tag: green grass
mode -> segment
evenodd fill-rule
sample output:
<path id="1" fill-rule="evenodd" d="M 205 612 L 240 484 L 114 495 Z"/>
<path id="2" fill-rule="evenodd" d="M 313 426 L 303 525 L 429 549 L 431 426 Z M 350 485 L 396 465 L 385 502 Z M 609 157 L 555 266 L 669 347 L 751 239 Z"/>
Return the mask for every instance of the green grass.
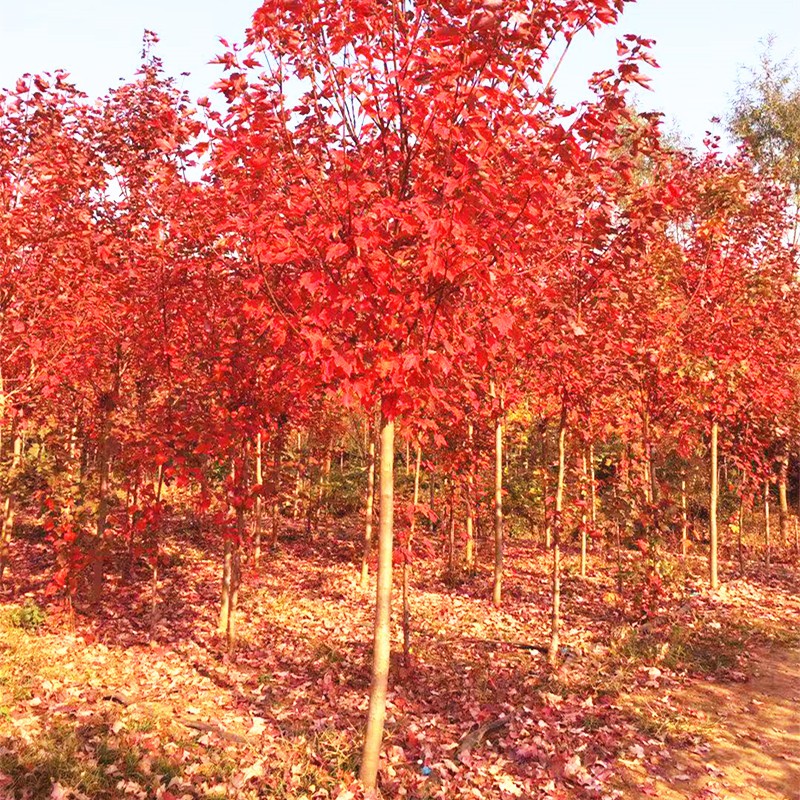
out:
<path id="1" fill-rule="evenodd" d="M 345 659 L 345 655 L 335 648 L 326 642 L 316 640 L 311 642 L 311 648 L 314 659 L 323 661 L 332 666 L 337 666 L 343 663 Z"/>
<path id="2" fill-rule="evenodd" d="M 338 775 L 355 772 L 358 755 L 355 743 L 356 737 L 334 729 L 327 729 L 314 736 L 310 744 L 310 751 L 322 765 L 326 774 L 317 777 L 317 783 L 325 783 L 330 775 Z"/>
<path id="3" fill-rule="evenodd" d="M 617 669 L 644 664 L 660 666 L 672 670 L 700 674 L 717 674 L 736 669 L 740 665 L 742 656 L 750 652 L 754 646 L 777 645 L 785 647 L 797 646 L 800 642 L 800 633 L 761 619 L 728 619 L 720 622 L 718 627 L 699 624 L 695 627 L 679 624 L 671 625 L 665 633 L 651 633 L 629 626 L 619 629 L 613 638 L 611 645 L 612 662 Z"/>
<path id="4" fill-rule="evenodd" d="M 155 727 L 155 722 L 150 718 L 145 717 L 143 718 L 138 718 L 133 720 L 128 724 L 131 731 L 143 733 L 151 732 Z"/>
<path id="5" fill-rule="evenodd" d="M 120 777 L 138 782 L 145 788 L 154 781 L 140 769 L 142 755 L 139 749 L 114 736 L 106 722 L 77 726 L 67 719 L 57 719 L 43 729 L 39 736 L 27 743 L 18 739 L 4 742 L 0 752 L 0 771 L 11 777 L 11 785 L 16 796 L 29 798 L 49 798 L 55 783 L 93 798 L 108 798 L 117 796 L 116 785 Z M 178 774 L 177 767 L 171 766 L 170 775 Z"/>
<path id="6" fill-rule="evenodd" d="M 618 667 L 646 664 L 662 666 L 672 670 L 696 673 L 711 674 L 734 668 L 738 663 L 738 658 L 748 646 L 748 637 L 736 626 L 722 626 L 716 630 L 703 627 L 694 628 L 678 624 L 670 626 L 665 635 L 652 634 L 627 625 L 615 634 L 611 650 L 612 658 Z"/>
<path id="7" fill-rule="evenodd" d="M 631 698 L 627 706 L 627 711 L 635 727 L 647 737 L 674 744 L 681 744 L 706 738 L 711 729 L 711 725 L 702 722 L 696 718 L 685 715 L 676 709 L 652 702 L 644 698 Z"/>
<path id="8" fill-rule="evenodd" d="M 44 610 L 37 605 L 34 601 L 27 599 L 23 605 L 12 609 L 9 615 L 10 624 L 14 627 L 29 631 L 34 631 L 43 625 L 46 619 L 46 614 Z"/>

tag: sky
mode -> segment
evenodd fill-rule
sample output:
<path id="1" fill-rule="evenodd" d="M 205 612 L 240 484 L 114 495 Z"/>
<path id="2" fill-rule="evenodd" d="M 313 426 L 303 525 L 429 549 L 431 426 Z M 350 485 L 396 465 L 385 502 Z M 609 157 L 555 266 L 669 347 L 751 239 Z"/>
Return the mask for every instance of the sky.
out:
<path id="1" fill-rule="evenodd" d="M 11 86 L 21 74 L 67 69 L 82 90 L 96 96 L 133 74 L 138 64 L 144 28 L 156 31 L 161 39 L 158 53 L 167 68 L 194 97 L 204 96 L 221 72 L 208 61 L 223 50 L 218 38 L 240 41 L 258 0 L 0 0 L 0 86 Z M 584 97 L 586 80 L 592 72 L 614 64 L 616 38 L 630 32 L 656 40 L 654 54 L 661 68 L 652 72 L 652 92 L 636 92 L 640 109 L 663 111 L 669 129 L 681 135 L 687 143 L 700 146 L 713 116 L 726 117 L 744 67 L 756 65 L 765 40 L 775 34 L 777 55 L 790 57 L 800 63 L 800 52 L 793 52 L 794 34 L 800 29 L 800 0 L 642 0 L 628 6 L 619 24 L 592 37 L 585 34 L 573 44 L 555 82 L 565 101 L 574 102 Z"/>

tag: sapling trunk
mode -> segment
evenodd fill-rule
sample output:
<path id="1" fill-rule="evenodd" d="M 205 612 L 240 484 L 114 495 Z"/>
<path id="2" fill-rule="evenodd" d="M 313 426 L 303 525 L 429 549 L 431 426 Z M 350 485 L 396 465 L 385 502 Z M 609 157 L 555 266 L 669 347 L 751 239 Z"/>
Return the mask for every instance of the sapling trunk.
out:
<path id="1" fill-rule="evenodd" d="M 745 571 L 743 545 L 743 535 L 745 516 L 745 476 L 743 475 L 741 480 L 739 501 L 738 514 L 737 549 L 739 571 L 743 577 Z"/>
<path id="2" fill-rule="evenodd" d="M 718 496 L 718 434 L 719 428 L 717 420 L 712 423 L 711 431 L 710 470 L 710 491 L 709 514 L 710 538 L 709 570 L 710 574 L 710 586 L 713 591 L 719 587 L 718 572 L 718 535 L 717 518 Z"/>
<path id="3" fill-rule="evenodd" d="M 112 416 L 116 408 L 120 391 L 122 368 L 122 346 L 118 343 L 116 349 L 116 359 L 113 372 L 114 376 L 113 388 L 100 397 L 101 422 L 98 449 L 98 466 L 99 480 L 98 503 L 96 526 L 96 549 L 93 560 L 89 596 L 90 601 L 93 605 L 99 601 L 103 585 L 106 550 L 105 537 L 110 506 L 110 469 Z"/>
<path id="4" fill-rule="evenodd" d="M 297 435 L 297 449 L 295 471 L 295 476 L 294 497 L 292 509 L 292 516 L 294 520 L 298 520 L 300 506 L 301 494 L 302 472 L 302 441 L 301 434 L 298 430 Z"/>
<path id="5" fill-rule="evenodd" d="M 581 577 L 586 577 L 587 571 L 587 527 L 588 517 L 586 504 L 587 498 L 587 493 L 586 488 L 588 480 L 588 467 L 586 450 L 582 454 L 582 480 L 581 497 L 583 502 L 581 520 L 580 543 L 581 548 L 580 557 L 580 573 Z"/>
<path id="6" fill-rule="evenodd" d="M 771 565 L 771 543 L 770 520 L 770 505 L 769 482 L 767 479 L 764 483 L 763 493 L 764 509 L 764 526 L 765 548 L 765 562 L 768 569 Z"/>
<path id="7" fill-rule="evenodd" d="M 375 459 L 376 453 L 375 442 L 371 423 L 368 421 L 367 479 L 365 509 L 364 546 L 362 557 L 360 584 L 362 588 L 366 588 L 369 580 L 369 558 L 372 545 L 373 511 L 375 475 Z"/>
<path id="8" fill-rule="evenodd" d="M 255 498 L 254 511 L 253 564 L 258 565 L 260 561 L 262 541 L 263 507 L 263 495 L 261 490 Z M 256 483 L 263 488 L 263 444 L 262 435 L 259 431 L 256 438 L 255 467 L 255 479 Z"/>
<path id="9" fill-rule="evenodd" d="M 789 457 L 787 444 L 782 443 L 779 459 L 778 487 L 779 501 L 779 515 L 780 537 L 783 548 L 788 547 L 789 537 L 789 520 L 788 497 L 787 487 L 788 481 Z"/>
<path id="10" fill-rule="evenodd" d="M 565 474 L 567 410 L 563 404 L 559 428 L 558 449 L 558 475 L 556 491 L 552 540 L 552 594 L 551 637 L 548 655 L 548 660 L 551 666 L 557 665 L 560 637 L 560 611 L 561 589 L 560 541 L 562 529 L 562 517 Z"/>
<path id="11" fill-rule="evenodd" d="M 279 427 L 275 438 L 273 460 L 273 474 L 272 487 L 273 493 L 272 497 L 271 524 L 269 544 L 271 548 L 276 548 L 280 534 L 281 514 L 282 484 L 283 473 L 282 472 L 282 460 L 284 445 L 284 435 Z"/>
<path id="12" fill-rule="evenodd" d="M 154 638 L 158 620 L 158 591 L 159 569 L 159 542 L 158 531 L 155 531 L 155 536 L 153 557 L 152 564 L 151 589 L 151 608 L 150 631 L 150 637 Z M 156 503 L 160 506 L 163 491 L 164 481 L 164 470 L 163 463 L 158 466 L 157 476 Z"/>
<path id="13" fill-rule="evenodd" d="M 431 530 L 433 530 L 438 520 L 436 516 L 436 477 L 432 464 L 429 473 L 429 506 L 432 519 L 430 522 Z"/>
<path id="14" fill-rule="evenodd" d="M 135 515 L 135 510 L 138 506 L 140 475 L 137 470 L 134 480 L 130 500 L 130 504 L 127 509 L 128 537 L 128 543 L 127 568 L 128 580 L 132 582 L 135 572 L 136 560 L 135 555 L 136 543 L 134 527 Z"/>
<path id="15" fill-rule="evenodd" d="M 94 604 L 99 601 L 102 590 L 104 574 L 105 548 L 105 535 L 109 510 L 110 473 L 109 468 L 109 446 L 111 421 L 109 408 L 104 408 L 98 447 L 98 469 L 99 477 L 98 500 L 96 526 L 95 547 L 93 555 L 89 596 L 90 603 Z"/>
<path id="16" fill-rule="evenodd" d="M 2 526 L 0 530 L 0 587 L 4 587 L 4 578 L 7 571 L 10 571 L 11 557 L 11 544 L 13 535 L 14 519 L 14 512 L 13 501 L 10 492 L 6 496 L 3 506 L 2 513 Z"/>
<path id="17" fill-rule="evenodd" d="M 237 639 L 237 617 L 239 594 L 241 582 L 241 547 L 246 535 L 245 509 L 240 505 L 237 509 L 237 534 L 236 539 L 232 544 L 230 591 L 229 610 L 227 632 L 227 643 L 229 653 L 233 653 L 236 647 Z"/>
<path id="18" fill-rule="evenodd" d="M 621 525 L 618 519 L 615 523 L 615 541 L 616 563 L 616 577 L 617 593 L 620 599 L 622 598 L 624 589 L 622 563 L 622 548 Z"/>
<path id="19" fill-rule="evenodd" d="M 383 418 L 381 430 L 379 483 L 380 487 L 379 544 L 372 671 L 368 716 L 359 776 L 367 791 L 375 791 L 379 761 L 385 719 L 390 661 L 391 637 L 391 605 L 393 538 L 393 510 L 394 422 Z"/>
<path id="20" fill-rule="evenodd" d="M 466 531 L 465 560 L 466 570 L 470 575 L 474 573 L 475 569 L 475 553 L 473 505 L 474 483 L 473 442 L 473 427 L 470 422 L 468 429 L 469 465 L 468 464 L 466 495 L 465 499 L 466 503 L 466 520 L 465 525 Z"/>
<path id="21" fill-rule="evenodd" d="M 595 470 L 594 443 L 589 445 L 589 460 L 590 482 L 590 517 L 592 529 L 596 531 L 597 517 L 597 507 L 596 484 Z"/>
<path id="22" fill-rule="evenodd" d="M 10 571 L 11 555 L 11 544 L 13 536 L 15 517 L 13 487 L 9 485 L 2 511 L 2 522 L 0 526 L 0 588 L 4 585 L 5 572 Z M 22 452 L 22 439 L 18 434 L 14 439 L 13 454 L 11 468 L 9 476 L 9 483 L 13 484 L 21 464 Z"/>
<path id="23" fill-rule="evenodd" d="M 684 473 L 681 480 L 681 556 L 684 568 L 684 576 L 686 572 L 686 561 L 688 553 L 688 513 L 687 490 L 686 478 Z"/>
<path id="24" fill-rule="evenodd" d="M 410 666 L 410 627 L 411 623 L 410 604 L 410 575 L 411 567 L 409 562 L 416 526 L 417 509 L 419 501 L 421 461 L 422 454 L 421 445 L 417 444 L 414 480 L 414 489 L 412 511 L 408 540 L 406 544 L 406 553 L 402 562 L 402 621 L 403 643 L 403 657 L 405 666 Z"/>
<path id="25" fill-rule="evenodd" d="M 642 426 L 642 435 L 643 457 L 642 467 L 643 473 L 643 482 L 645 493 L 645 498 L 648 505 L 652 507 L 655 499 L 652 450 L 650 440 L 649 414 L 646 411 L 643 415 Z"/>
<path id="26" fill-rule="evenodd" d="M 540 427 L 541 465 L 542 493 L 542 505 L 544 528 L 544 536 L 545 548 L 549 551 L 552 546 L 551 516 L 548 502 L 549 490 L 546 434 L 547 430 L 546 421 L 543 420 Z"/>
<path id="27" fill-rule="evenodd" d="M 70 482 L 74 482 L 74 467 L 76 466 L 78 437 L 79 417 L 77 413 L 73 415 L 73 420 L 70 432 L 68 450 L 68 455 Z"/>
<path id="28" fill-rule="evenodd" d="M 233 546 L 230 537 L 226 535 L 223 547 L 223 571 L 221 592 L 220 607 L 217 629 L 218 633 L 223 634 L 227 632 L 229 624 L 232 581 L 233 559 Z"/>
<path id="29" fill-rule="evenodd" d="M 447 566 L 448 580 L 454 580 L 456 571 L 455 564 L 455 487 L 454 482 L 451 482 L 450 498 L 448 516 L 448 539 Z"/>
<path id="30" fill-rule="evenodd" d="M 500 608 L 502 600 L 503 556 L 504 545 L 503 538 L 503 428 L 502 417 L 497 418 L 495 433 L 495 487 L 494 500 L 495 514 L 494 537 L 494 565 L 493 588 L 493 605 Z"/>

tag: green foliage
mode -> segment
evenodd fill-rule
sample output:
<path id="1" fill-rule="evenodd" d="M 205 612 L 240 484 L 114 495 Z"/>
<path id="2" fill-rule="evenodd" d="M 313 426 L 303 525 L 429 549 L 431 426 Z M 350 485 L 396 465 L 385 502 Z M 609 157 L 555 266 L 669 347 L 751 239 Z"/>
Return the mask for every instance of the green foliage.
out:
<path id="1" fill-rule="evenodd" d="M 28 599 L 23 606 L 15 608 L 11 611 L 10 618 L 11 626 L 29 631 L 35 630 L 42 626 L 46 619 L 46 612 L 41 608 L 32 600 Z"/>
<path id="2" fill-rule="evenodd" d="M 361 512 L 365 501 L 364 497 L 366 485 L 365 470 L 358 466 L 352 467 L 346 465 L 342 471 L 336 464 L 328 474 L 321 489 L 319 504 L 324 511 L 335 518 L 343 518 Z"/>
<path id="3" fill-rule="evenodd" d="M 758 67 L 750 71 L 749 80 L 740 85 L 737 99 L 729 123 L 729 130 L 738 139 L 747 144 L 760 167 L 796 192 L 800 189 L 800 84 L 796 68 L 786 60 L 776 60 L 774 53 L 774 40 L 770 40 L 764 50 Z"/>

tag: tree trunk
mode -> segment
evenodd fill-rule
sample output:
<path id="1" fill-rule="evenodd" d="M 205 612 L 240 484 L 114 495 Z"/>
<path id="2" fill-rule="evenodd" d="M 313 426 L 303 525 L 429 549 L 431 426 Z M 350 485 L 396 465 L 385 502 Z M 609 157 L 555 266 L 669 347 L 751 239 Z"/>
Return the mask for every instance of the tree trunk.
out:
<path id="1" fill-rule="evenodd" d="M 4 449 L 5 440 L 4 436 L 3 421 L 6 417 L 6 409 L 7 403 L 5 389 L 5 384 L 2 369 L 0 366 L 0 463 L 2 460 Z"/>
<path id="2" fill-rule="evenodd" d="M 455 482 L 451 480 L 450 499 L 449 503 L 448 534 L 447 568 L 448 580 L 453 581 L 456 573 L 455 556 L 455 499 L 456 495 L 455 488 Z"/>
<path id="3" fill-rule="evenodd" d="M 685 564 L 688 553 L 688 509 L 687 492 L 686 477 L 684 473 L 681 480 L 681 557 L 684 564 L 684 573 L 685 571 Z"/>
<path id="4" fill-rule="evenodd" d="M 502 416 L 499 416 L 496 423 L 495 440 L 495 491 L 494 502 L 495 510 L 494 543 L 495 551 L 494 560 L 493 603 L 495 607 L 500 608 L 502 600 L 503 554 L 504 547 L 503 538 L 503 427 Z"/>
<path id="5" fill-rule="evenodd" d="M 10 571 L 11 549 L 15 517 L 14 500 L 13 496 L 14 492 L 13 485 L 21 463 L 22 453 L 22 437 L 18 435 L 14 437 L 13 456 L 8 478 L 9 485 L 2 511 L 2 523 L 0 527 L 0 587 L 4 586 L 4 578 L 6 571 Z"/>
<path id="6" fill-rule="evenodd" d="M 154 638 L 158 621 L 158 589 L 159 573 L 158 569 L 159 563 L 159 544 L 158 531 L 155 531 L 154 551 L 152 563 L 151 590 L 150 639 Z M 160 506 L 162 496 L 164 481 L 164 465 L 159 463 L 157 473 L 156 503 Z"/>
<path id="7" fill-rule="evenodd" d="M 713 591 L 719 587 L 718 572 L 718 540 L 717 517 L 718 495 L 718 435 L 719 427 L 717 421 L 713 421 L 711 431 L 710 498 L 709 509 L 710 543 L 709 567 L 710 573 L 710 586 Z"/>
<path id="8" fill-rule="evenodd" d="M 643 455 L 642 471 L 643 483 L 645 491 L 645 499 L 649 507 L 647 512 L 652 514 L 652 507 L 655 500 L 652 451 L 649 433 L 649 414 L 645 412 L 642 418 L 642 433 Z"/>
<path id="9" fill-rule="evenodd" d="M 383 418 L 380 445 L 380 473 L 379 547 L 372 671 L 368 716 L 360 769 L 360 779 L 368 792 L 374 792 L 377 782 L 377 774 L 385 719 L 390 661 L 391 635 L 391 610 L 393 531 L 393 510 L 394 422 Z"/>
<path id="10" fill-rule="evenodd" d="M 540 427 L 541 462 L 542 480 L 542 502 L 544 529 L 545 549 L 550 550 L 552 546 L 551 515 L 549 514 L 548 501 L 549 488 L 547 456 L 547 444 L 546 440 L 547 426 L 546 420 L 542 420 Z"/>
<path id="11" fill-rule="evenodd" d="M 474 525 L 473 497 L 474 493 L 474 473 L 473 450 L 473 427 L 471 423 L 468 426 L 468 443 L 470 456 L 469 461 L 467 477 L 466 500 L 466 534 L 465 557 L 466 570 L 470 575 L 474 574 L 475 568 L 475 546 L 473 525 Z"/>
<path id="12" fill-rule="evenodd" d="M 548 660 L 551 666 L 556 666 L 558 658 L 560 621 L 561 581 L 560 568 L 560 543 L 562 524 L 562 516 L 565 470 L 567 409 L 563 404 L 559 428 L 558 451 L 558 471 L 552 537 L 552 596 L 551 639 L 548 654 Z"/>
<path id="13" fill-rule="evenodd" d="M 262 540 L 263 504 L 263 493 L 261 489 L 255 499 L 254 516 L 253 565 L 258 565 L 260 561 Z M 263 442 L 262 435 L 259 431 L 256 438 L 255 479 L 257 485 L 263 488 Z"/>
<path id="14" fill-rule="evenodd" d="M 788 447 L 786 443 L 782 443 L 779 459 L 779 479 L 778 483 L 779 499 L 779 516 L 780 534 L 781 542 L 784 547 L 788 547 L 789 535 L 789 516 L 787 491 L 789 460 Z"/>
<path id="15" fill-rule="evenodd" d="M 744 576 L 744 568 L 743 535 L 745 516 L 745 491 L 746 481 L 744 473 L 740 480 L 740 491 L 738 515 L 737 550 L 740 575 Z"/>
<path id="16" fill-rule="evenodd" d="M 768 569 L 771 565 L 771 546 L 770 523 L 770 507 L 769 482 L 767 479 L 764 483 L 763 499 L 764 497 L 764 513 L 765 553 L 765 561 Z"/>
<path id="17" fill-rule="evenodd" d="M 589 461 L 590 483 L 590 518 L 592 529 L 596 531 L 597 517 L 597 506 L 596 485 L 595 470 L 594 443 L 589 445 Z"/>
<path id="18" fill-rule="evenodd" d="M 98 449 L 99 488 L 96 526 L 95 549 L 93 555 L 89 598 L 90 604 L 96 604 L 99 600 L 101 595 L 104 576 L 105 548 L 105 535 L 109 510 L 109 491 L 110 487 L 109 452 L 111 419 L 109 410 L 104 410 Z"/>
<path id="19" fill-rule="evenodd" d="M 230 582 L 227 635 L 228 654 L 234 654 L 237 642 L 237 618 L 239 594 L 242 576 L 241 561 L 242 550 L 247 544 L 247 526 L 244 500 L 249 491 L 249 448 L 246 440 L 242 442 L 240 468 L 235 470 L 235 478 L 237 487 L 238 503 L 235 510 L 236 520 L 236 535 L 232 543 L 231 551 Z M 275 453 L 279 458 L 279 450 Z"/>
<path id="20" fill-rule="evenodd" d="M 797 567 L 797 560 L 800 555 L 800 518 L 795 517 L 794 522 L 794 550 L 796 565 Z"/>
<path id="21" fill-rule="evenodd" d="M 134 533 L 135 512 L 138 507 L 138 503 L 140 484 L 140 474 L 138 469 L 133 480 L 133 486 L 130 495 L 130 503 L 127 507 L 128 552 L 127 557 L 127 573 L 128 581 L 132 582 L 134 578 L 136 562 L 136 541 Z"/>
<path id="22" fill-rule="evenodd" d="M 68 450 L 69 474 L 71 483 L 74 483 L 74 475 L 77 458 L 78 430 L 79 428 L 79 417 L 76 412 L 73 416 L 73 420 L 70 432 Z"/>
<path id="23" fill-rule="evenodd" d="M 297 444 L 296 467 L 295 477 L 294 498 L 292 510 L 292 516 L 294 520 L 298 520 L 300 506 L 302 474 L 301 475 L 302 452 L 302 441 L 301 434 L 298 430 L 297 437 Z"/>
<path id="24" fill-rule="evenodd" d="M 581 490 L 581 498 L 583 502 L 582 509 L 581 525 L 580 544 L 581 548 L 580 557 L 580 575 L 585 578 L 587 573 L 587 525 L 588 521 L 587 506 L 587 497 L 588 467 L 586 450 L 582 451 L 582 472 L 583 484 Z"/>
<path id="25" fill-rule="evenodd" d="M 273 548 L 277 545 L 280 532 L 281 509 L 282 474 L 281 467 L 282 439 L 276 439 L 273 467 L 273 491 L 271 519 L 270 539 L 269 544 Z"/>
<path id="26" fill-rule="evenodd" d="M 403 644 L 403 657 L 405 666 L 410 666 L 410 626 L 411 622 L 409 593 L 410 585 L 410 566 L 409 561 L 416 525 L 417 508 L 419 501 L 421 461 L 422 454 L 421 445 L 418 444 L 416 450 L 414 489 L 412 511 L 409 534 L 406 549 L 402 564 L 402 622 Z"/>
<path id="27" fill-rule="evenodd" d="M 241 582 L 241 548 L 246 536 L 246 527 L 244 507 L 240 505 L 236 510 L 237 524 L 237 538 L 232 544 L 230 579 L 229 606 L 227 632 L 227 644 L 229 653 L 233 653 L 236 647 L 237 637 L 237 617 L 239 593 Z"/>
<path id="28" fill-rule="evenodd" d="M 430 524 L 432 532 L 438 522 L 438 517 L 437 519 L 435 510 L 436 492 L 436 476 L 433 468 L 433 464 L 429 462 L 430 463 L 429 476 L 429 506 L 432 519 Z M 436 522 L 433 521 L 435 518 Z"/>
<path id="29" fill-rule="evenodd" d="M 231 539 L 227 534 L 224 540 L 222 586 L 221 591 L 220 610 L 218 619 L 217 632 L 221 634 L 227 633 L 229 625 L 233 564 L 233 548 Z"/>
<path id="30" fill-rule="evenodd" d="M 367 481 L 365 511 L 364 544 L 362 559 L 360 584 L 362 588 L 367 588 L 369 577 L 369 558 L 372 545 L 373 512 L 375 473 L 375 462 L 376 450 L 372 423 L 368 420 L 368 450 Z"/>

